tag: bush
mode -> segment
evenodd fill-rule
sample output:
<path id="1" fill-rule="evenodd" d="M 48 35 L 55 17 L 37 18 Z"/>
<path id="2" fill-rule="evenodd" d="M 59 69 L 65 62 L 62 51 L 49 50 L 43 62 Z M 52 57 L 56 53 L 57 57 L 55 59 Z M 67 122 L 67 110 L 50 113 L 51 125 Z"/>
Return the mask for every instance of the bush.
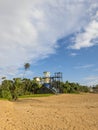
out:
<path id="1" fill-rule="evenodd" d="M 6 90 L 2 90 L 2 98 L 9 99 L 7 100 L 12 100 L 12 96 L 10 92 L 11 91 Z"/>

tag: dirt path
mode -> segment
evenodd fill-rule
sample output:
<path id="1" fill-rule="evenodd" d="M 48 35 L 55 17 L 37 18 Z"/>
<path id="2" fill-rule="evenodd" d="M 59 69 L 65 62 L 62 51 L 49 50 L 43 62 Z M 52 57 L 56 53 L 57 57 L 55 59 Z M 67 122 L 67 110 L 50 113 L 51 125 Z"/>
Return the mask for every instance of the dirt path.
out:
<path id="1" fill-rule="evenodd" d="M 65 95 L 57 95 L 49 97 L 42 98 L 22 99 L 16 102 L 2 101 L 0 101 L 0 130 L 98 130 L 98 94 L 73 94 L 71 95 L 67 94 Z"/>

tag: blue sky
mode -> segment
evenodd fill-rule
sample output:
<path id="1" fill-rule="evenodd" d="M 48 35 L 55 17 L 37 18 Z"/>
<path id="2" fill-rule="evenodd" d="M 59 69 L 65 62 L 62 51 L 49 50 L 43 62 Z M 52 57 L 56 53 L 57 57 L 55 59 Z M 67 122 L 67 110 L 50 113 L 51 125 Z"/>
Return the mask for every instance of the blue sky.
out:
<path id="1" fill-rule="evenodd" d="M 0 77 L 6 76 L 8 78 L 18 77 L 22 77 L 24 69 L 23 68 L 24 64 L 28 62 L 32 65 L 31 66 L 26 75 L 29 79 L 38 76 L 43 76 L 43 71 L 50 71 L 52 76 L 56 72 L 63 72 L 63 81 L 69 80 L 71 82 L 77 82 L 81 84 L 89 85 L 93 85 L 98 84 L 98 61 L 97 63 L 98 54 L 98 0 L 57 0 L 19 0 L 15 1 L 11 0 L 0 0 L 0 59 Z"/>

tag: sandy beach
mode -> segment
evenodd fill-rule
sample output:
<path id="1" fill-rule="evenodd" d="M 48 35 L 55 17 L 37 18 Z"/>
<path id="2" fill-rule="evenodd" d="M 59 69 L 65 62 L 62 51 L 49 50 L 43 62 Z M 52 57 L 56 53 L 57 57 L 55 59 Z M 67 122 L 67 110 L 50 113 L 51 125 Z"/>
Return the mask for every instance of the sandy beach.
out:
<path id="1" fill-rule="evenodd" d="M 61 95 L 57 95 L 46 97 L 36 98 L 22 99 L 17 100 L 19 101 L 13 102 L 0 100 L 0 130 L 98 130 L 98 94 L 59 94 Z"/>

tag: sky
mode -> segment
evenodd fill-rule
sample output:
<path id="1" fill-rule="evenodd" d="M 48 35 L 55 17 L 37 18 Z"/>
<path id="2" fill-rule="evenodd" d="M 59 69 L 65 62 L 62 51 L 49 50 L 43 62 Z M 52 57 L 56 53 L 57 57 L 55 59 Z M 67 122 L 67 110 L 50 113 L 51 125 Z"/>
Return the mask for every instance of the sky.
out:
<path id="1" fill-rule="evenodd" d="M 77 82 L 84 85 L 94 85 L 98 84 L 98 0 L 39 0 L 9 0 L 0 0 L 0 81 L 4 77 L 11 79 L 15 77 L 23 77 L 24 69 L 24 63 L 30 63 L 31 67 L 26 73 L 27 78 L 31 78 L 39 76 L 43 76 L 43 71 L 49 71 L 53 77 L 54 72 L 63 72 L 63 81 Z"/>

